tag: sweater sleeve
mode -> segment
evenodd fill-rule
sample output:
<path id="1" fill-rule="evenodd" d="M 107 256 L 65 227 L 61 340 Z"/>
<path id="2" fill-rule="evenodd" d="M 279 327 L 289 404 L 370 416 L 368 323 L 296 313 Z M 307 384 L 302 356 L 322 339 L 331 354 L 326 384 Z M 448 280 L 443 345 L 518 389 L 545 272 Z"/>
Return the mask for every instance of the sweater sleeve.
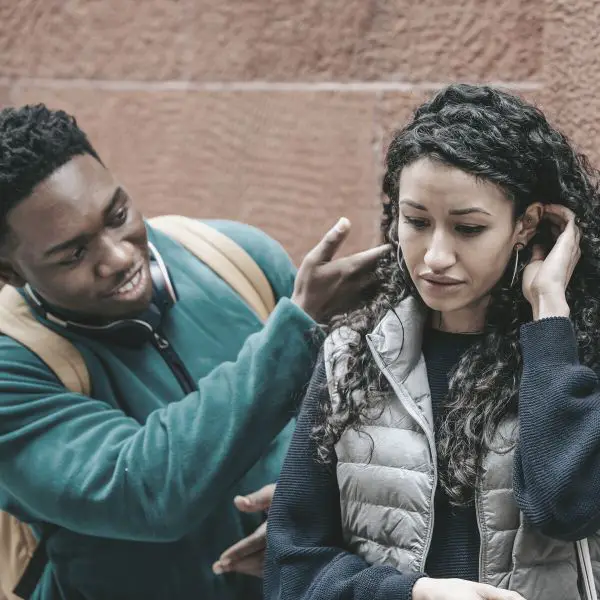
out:
<path id="1" fill-rule="evenodd" d="M 303 404 L 298 423 L 278 484 L 273 503 L 269 512 L 267 550 L 264 587 L 266 600 L 411 600 L 413 584 L 424 574 L 403 574 L 390 566 L 370 566 L 361 558 L 345 550 L 341 527 L 340 501 L 334 465 L 324 465 L 316 460 L 316 443 L 311 435 L 312 429 L 318 418 L 320 406 L 327 398 L 325 367 L 322 359 L 316 369 Z"/>
<path id="2" fill-rule="evenodd" d="M 521 333 L 523 368 L 519 399 L 520 436 L 515 456 L 514 483 L 515 496 L 521 510 L 530 523 L 547 535 L 560 539 L 574 540 L 586 537 L 600 529 L 600 399 L 600 388 L 597 373 L 579 363 L 576 339 L 571 322 L 565 318 L 549 318 L 523 326 Z"/>
<path id="3" fill-rule="evenodd" d="M 169 541 L 181 538 L 211 514 L 227 492 L 265 452 L 271 442 L 294 414 L 297 398 L 308 381 L 319 350 L 313 341 L 315 322 L 286 298 L 282 299 L 262 330 L 247 338 L 235 362 L 223 363 L 198 382 L 198 389 L 181 400 L 151 413 L 143 424 L 103 402 L 69 392 L 37 357 L 11 339 L 0 336 L 0 448 L 1 498 L 8 498 L 7 507 L 32 521 L 49 522 L 86 535 L 142 541 Z"/>

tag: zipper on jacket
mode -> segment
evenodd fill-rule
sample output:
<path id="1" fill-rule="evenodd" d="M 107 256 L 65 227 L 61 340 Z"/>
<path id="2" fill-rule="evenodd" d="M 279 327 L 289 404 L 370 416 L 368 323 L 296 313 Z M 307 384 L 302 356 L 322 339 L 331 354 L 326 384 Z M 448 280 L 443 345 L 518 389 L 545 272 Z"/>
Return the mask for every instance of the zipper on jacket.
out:
<path id="1" fill-rule="evenodd" d="M 435 517 L 435 496 L 438 483 L 437 450 L 436 451 L 435 441 L 426 421 L 416 406 L 412 409 L 414 403 L 408 394 L 403 392 L 398 385 L 396 393 L 407 410 L 422 428 L 429 442 L 432 457 L 433 479 L 430 500 L 430 517 L 428 527 L 426 542 L 424 547 L 420 570 L 424 573 L 427 558 L 432 542 Z"/>
<path id="2" fill-rule="evenodd" d="M 420 426 L 425 434 L 428 440 L 432 457 L 433 475 L 433 481 L 430 500 L 430 517 L 427 534 L 426 542 L 420 567 L 420 571 L 424 572 L 427 556 L 432 542 L 435 513 L 435 495 L 438 482 L 437 455 L 434 436 L 422 414 L 408 393 L 403 390 L 400 383 L 396 381 L 393 375 L 379 354 L 369 341 L 368 342 L 372 354 L 379 368 L 384 374 L 390 383 L 395 393 L 407 411 Z"/>
<path id="3" fill-rule="evenodd" d="M 483 536 L 482 517 L 480 507 L 480 501 L 481 501 L 479 489 L 479 476 L 477 480 L 476 488 L 474 492 L 474 498 L 476 515 L 476 519 L 480 537 L 479 552 L 479 582 L 486 583 L 486 578 L 484 577 L 483 558 Z"/>
<path id="4" fill-rule="evenodd" d="M 157 348 L 163 359 L 167 364 L 185 393 L 188 394 L 198 389 L 196 383 L 192 378 L 183 362 L 170 343 L 163 335 L 155 331 L 153 334 L 153 345 Z"/>

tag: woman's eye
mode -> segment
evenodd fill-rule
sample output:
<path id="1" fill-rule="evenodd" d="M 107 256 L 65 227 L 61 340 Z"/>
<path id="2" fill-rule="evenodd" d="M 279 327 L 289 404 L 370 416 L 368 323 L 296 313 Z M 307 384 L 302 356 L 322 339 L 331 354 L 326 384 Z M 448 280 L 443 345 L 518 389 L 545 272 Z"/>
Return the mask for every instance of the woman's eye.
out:
<path id="1" fill-rule="evenodd" d="M 485 230 L 485 226 L 479 225 L 475 226 L 467 225 L 457 225 L 455 228 L 457 232 L 464 235 L 471 236 L 479 234 Z"/>
<path id="2" fill-rule="evenodd" d="M 418 218 L 406 217 L 405 215 L 404 219 L 405 223 L 406 223 L 416 229 L 422 229 L 427 228 L 428 224 L 427 220 Z"/>

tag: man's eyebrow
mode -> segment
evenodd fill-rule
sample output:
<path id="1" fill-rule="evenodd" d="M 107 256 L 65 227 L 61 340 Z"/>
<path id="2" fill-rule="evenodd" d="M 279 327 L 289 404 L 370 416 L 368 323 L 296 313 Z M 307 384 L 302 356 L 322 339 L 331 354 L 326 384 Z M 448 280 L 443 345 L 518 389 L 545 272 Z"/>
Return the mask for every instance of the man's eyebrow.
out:
<path id="1" fill-rule="evenodd" d="M 44 252 L 44 259 L 52 255 L 73 247 L 84 244 L 88 241 L 90 235 L 86 234 L 82 234 L 68 240 L 60 243 L 50 248 Z"/>
<path id="2" fill-rule="evenodd" d="M 125 194 L 123 187 L 118 186 L 115 191 L 107 207 L 103 211 L 104 218 L 108 217 Z"/>
<path id="3" fill-rule="evenodd" d="M 81 234 L 70 239 L 53 246 L 44 252 L 44 259 L 52 255 L 73 247 L 76 247 L 86 243 L 90 238 L 90 234 Z M 112 212 L 124 193 L 124 191 L 119 185 L 115 190 L 107 207 L 103 211 L 104 216 L 107 217 Z"/>

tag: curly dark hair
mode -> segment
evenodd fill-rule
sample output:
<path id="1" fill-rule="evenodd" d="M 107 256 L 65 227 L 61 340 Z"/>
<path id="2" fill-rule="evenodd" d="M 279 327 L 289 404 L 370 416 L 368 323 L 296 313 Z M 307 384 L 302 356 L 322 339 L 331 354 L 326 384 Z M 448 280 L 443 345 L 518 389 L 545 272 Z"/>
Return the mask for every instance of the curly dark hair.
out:
<path id="1" fill-rule="evenodd" d="M 9 107 L 0 111 L 0 235 L 5 234 L 7 217 L 10 211 L 21 201 L 30 195 L 35 187 L 57 169 L 77 155 L 88 154 L 101 161 L 85 134 L 78 126 L 75 118 L 60 110 L 50 110 L 43 104 L 25 106 L 18 108 Z"/>
<path id="2" fill-rule="evenodd" d="M 540 110 L 517 97 L 490 87 L 459 84 L 447 87 L 417 109 L 410 123 L 396 132 L 387 152 L 381 229 L 383 237 L 394 248 L 381 261 L 377 270 L 378 294 L 355 311 L 334 320 L 331 327 L 348 326 L 359 334 L 343 359 L 347 364 L 347 374 L 338 386 L 340 402 L 334 411 L 329 400 L 322 408 L 322 419 L 314 430 L 321 460 L 331 459 L 334 446 L 346 428 L 359 429 L 382 410 L 388 384 L 376 365 L 366 343 L 366 336 L 388 311 L 409 295 L 419 297 L 410 278 L 405 278 L 396 260 L 399 183 L 402 168 L 421 158 L 428 157 L 498 185 L 514 204 L 514 219 L 519 218 L 533 201 L 564 205 L 575 213 L 581 233 L 581 258 L 568 285 L 567 294 L 582 364 L 594 367 L 600 362 L 600 235 L 599 177 L 585 156 L 575 151 L 565 136 L 550 125 Z M 521 288 L 522 269 L 532 254 L 526 248 L 520 258 L 519 281 L 511 287 L 512 263 L 492 291 L 482 338 L 463 355 L 451 376 L 438 445 L 441 484 L 454 504 L 464 504 L 471 501 L 480 466 L 480 459 L 490 447 L 499 424 L 508 414 L 516 414 L 522 363 L 518 328 L 533 317 Z"/>

